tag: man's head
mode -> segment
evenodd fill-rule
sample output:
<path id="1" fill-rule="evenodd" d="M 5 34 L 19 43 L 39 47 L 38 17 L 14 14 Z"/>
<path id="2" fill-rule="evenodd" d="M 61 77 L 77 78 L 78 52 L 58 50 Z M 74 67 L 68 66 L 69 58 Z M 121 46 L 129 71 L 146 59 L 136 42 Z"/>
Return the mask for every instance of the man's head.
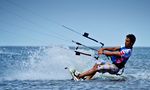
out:
<path id="1" fill-rule="evenodd" d="M 132 47 L 134 44 L 136 40 L 136 38 L 133 34 L 129 34 L 126 36 L 125 45 L 127 48 L 132 48 Z"/>

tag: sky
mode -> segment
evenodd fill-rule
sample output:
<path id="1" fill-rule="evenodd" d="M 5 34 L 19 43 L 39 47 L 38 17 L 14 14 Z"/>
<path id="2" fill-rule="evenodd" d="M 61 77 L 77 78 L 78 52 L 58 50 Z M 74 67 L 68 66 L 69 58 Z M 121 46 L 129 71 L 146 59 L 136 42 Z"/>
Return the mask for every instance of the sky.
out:
<path id="1" fill-rule="evenodd" d="M 149 38 L 150 30 L 150 0 L 0 0 L 0 46 L 38 46 L 61 45 L 67 45 L 71 46 L 76 45 L 70 41 L 72 40 L 80 42 L 88 46 L 100 46 L 100 45 L 90 40 L 85 38 L 79 35 L 85 32 L 89 33 L 89 37 L 91 37 L 105 44 L 105 46 L 116 46 L 123 45 L 127 34 L 131 33 L 135 35 L 137 39 L 135 44 L 138 48 L 139 46 L 150 47 L 150 42 Z M 76 31 L 80 34 L 73 32 L 61 26 L 64 25 Z"/>

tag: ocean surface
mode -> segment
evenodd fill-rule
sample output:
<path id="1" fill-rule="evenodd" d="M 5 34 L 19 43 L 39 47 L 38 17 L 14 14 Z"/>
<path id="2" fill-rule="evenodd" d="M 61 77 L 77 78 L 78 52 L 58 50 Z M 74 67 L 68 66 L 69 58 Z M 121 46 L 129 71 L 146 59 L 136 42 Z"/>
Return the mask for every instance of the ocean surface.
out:
<path id="1" fill-rule="evenodd" d="M 136 47 L 133 49 L 133 53 L 131 57 L 127 63 L 126 66 L 125 70 L 122 76 L 112 76 L 108 74 L 101 74 L 97 73 L 93 80 L 85 81 L 75 81 L 71 80 L 71 77 L 68 71 L 63 68 L 67 67 L 74 68 L 81 72 L 82 72 L 89 69 L 94 65 L 95 61 L 95 59 L 91 57 L 83 56 L 76 56 L 72 48 L 61 46 L 40 47 L 40 46 L 35 47 L 31 46 L 30 47 L 24 46 L 1 46 L 0 49 L 0 90 L 150 90 L 150 47 Z M 93 53 L 93 51 L 85 49 L 79 49 L 84 52 Z M 100 58 L 104 59 L 106 58 L 102 57 Z"/>

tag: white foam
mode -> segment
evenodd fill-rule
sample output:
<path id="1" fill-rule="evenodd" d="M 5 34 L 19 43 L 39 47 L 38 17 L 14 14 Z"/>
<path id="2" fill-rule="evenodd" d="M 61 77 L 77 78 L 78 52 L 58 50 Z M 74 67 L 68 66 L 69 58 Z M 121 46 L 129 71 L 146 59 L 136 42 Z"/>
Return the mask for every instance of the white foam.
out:
<path id="1" fill-rule="evenodd" d="M 14 71 L 14 72 L 11 76 L 7 77 L 4 78 L 10 80 L 14 79 L 25 80 L 60 80 L 69 79 L 71 78 L 67 70 L 64 69 L 66 66 L 69 67 L 75 68 L 80 71 L 82 71 L 92 66 L 95 63 L 91 63 L 94 62 L 90 59 L 94 59 L 89 57 L 83 56 L 76 56 L 74 52 L 68 48 L 59 47 L 55 46 L 54 46 L 50 48 L 42 48 L 41 47 L 42 51 L 40 50 L 31 55 L 29 60 L 27 61 L 29 62 L 24 62 L 24 65 L 28 66 L 28 67 L 19 71 Z"/>

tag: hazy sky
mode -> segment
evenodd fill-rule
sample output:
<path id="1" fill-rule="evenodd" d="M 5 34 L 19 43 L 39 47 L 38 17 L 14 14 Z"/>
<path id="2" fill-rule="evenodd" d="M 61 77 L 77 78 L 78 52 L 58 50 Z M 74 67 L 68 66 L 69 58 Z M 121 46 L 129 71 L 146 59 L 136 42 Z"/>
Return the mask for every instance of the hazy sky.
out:
<path id="1" fill-rule="evenodd" d="M 150 0 L 0 0 L 0 46 L 9 45 L 24 45 L 22 46 L 31 45 L 75 45 L 70 41 L 73 40 L 78 41 L 83 43 L 83 44 L 92 46 L 97 44 L 81 36 L 62 27 L 61 25 L 65 25 L 68 27 L 70 27 L 78 32 L 82 33 L 86 32 L 90 33 L 90 36 L 102 42 L 107 46 L 116 46 L 124 44 L 124 40 L 127 33 L 132 33 L 136 35 L 137 39 L 135 46 L 150 46 L 150 39 L 149 41 L 150 35 Z"/>

